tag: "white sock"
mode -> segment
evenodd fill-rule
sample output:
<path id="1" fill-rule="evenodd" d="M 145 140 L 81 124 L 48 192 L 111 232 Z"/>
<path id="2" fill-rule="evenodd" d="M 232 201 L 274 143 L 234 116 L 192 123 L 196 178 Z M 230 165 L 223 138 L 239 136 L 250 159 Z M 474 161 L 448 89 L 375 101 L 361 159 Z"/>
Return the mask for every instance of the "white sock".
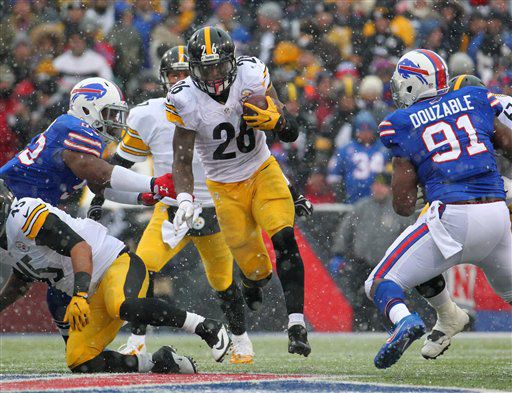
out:
<path id="1" fill-rule="evenodd" d="M 451 302 L 451 300 L 449 292 L 447 288 L 445 287 L 440 293 L 430 298 L 426 299 L 431 306 L 438 312 L 439 308 L 448 302 Z"/>
<path id="2" fill-rule="evenodd" d="M 389 312 L 389 318 L 392 322 L 392 323 L 396 325 L 399 321 L 411 314 L 407 307 L 404 303 L 398 303 L 391 308 Z"/>
<path id="3" fill-rule="evenodd" d="M 137 335 L 132 333 L 128 340 L 129 343 L 138 346 L 142 344 L 145 344 L 145 335 Z"/>
<path id="4" fill-rule="evenodd" d="M 154 365 L 153 361 L 152 360 L 152 354 L 148 353 L 144 354 L 138 354 L 136 355 L 138 360 L 138 371 L 142 373 L 145 373 L 150 372 Z"/>
<path id="5" fill-rule="evenodd" d="M 304 314 L 300 313 L 291 313 L 293 314 L 289 314 L 289 318 L 288 327 L 289 328 L 294 325 L 300 325 L 304 327 L 305 328 L 306 327 L 304 319 Z"/>
<path id="6" fill-rule="evenodd" d="M 232 334 L 232 338 L 233 342 L 240 342 L 249 340 L 249 338 L 247 332 L 242 333 L 244 334 L 238 335 Z"/>
<path id="7" fill-rule="evenodd" d="M 184 330 L 189 333 L 195 333 L 195 330 L 197 326 L 205 320 L 205 318 L 200 315 L 193 313 L 187 312 L 187 314 L 186 319 L 182 328 Z"/>

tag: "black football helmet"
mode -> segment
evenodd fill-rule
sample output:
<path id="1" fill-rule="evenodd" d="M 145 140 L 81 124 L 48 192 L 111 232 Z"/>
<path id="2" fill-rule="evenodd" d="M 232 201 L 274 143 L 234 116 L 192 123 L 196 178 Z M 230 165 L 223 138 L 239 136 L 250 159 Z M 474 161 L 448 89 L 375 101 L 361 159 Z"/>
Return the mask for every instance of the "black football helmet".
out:
<path id="1" fill-rule="evenodd" d="M 7 220 L 14 197 L 8 187 L 4 183 L 4 181 L 0 179 L 0 238 L 5 235 L 6 228 L 6 224 Z"/>
<path id="2" fill-rule="evenodd" d="M 449 91 L 456 91 L 466 86 L 480 86 L 485 87 L 485 84 L 477 77 L 473 75 L 464 74 L 453 78 L 449 81 Z"/>
<path id="3" fill-rule="evenodd" d="M 169 73 L 182 71 L 188 74 L 189 70 L 189 63 L 187 47 L 185 46 L 175 46 L 165 52 L 161 59 L 160 64 L 160 68 L 159 73 L 161 82 L 167 90 L 174 84 L 169 81 L 168 75 Z"/>
<path id="4" fill-rule="evenodd" d="M 211 26 L 207 26 L 196 31 L 189 40 L 188 45 L 190 76 L 198 88 L 204 92 L 211 95 L 217 96 L 221 94 L 230 87 L 236 77 L 237 69 L 235 54 L 235 46 L 231 37 L 223 30 L 219 28 Z"/>

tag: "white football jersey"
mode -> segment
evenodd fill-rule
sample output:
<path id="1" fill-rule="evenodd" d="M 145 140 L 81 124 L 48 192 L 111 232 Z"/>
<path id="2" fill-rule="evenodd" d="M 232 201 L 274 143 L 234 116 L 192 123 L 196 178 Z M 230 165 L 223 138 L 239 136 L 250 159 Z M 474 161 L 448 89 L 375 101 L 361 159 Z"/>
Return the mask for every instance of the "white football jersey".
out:
<path id="1" fill-rule="evenodd" d="M 92 247 L 93 261 L 93 270 L 89 294 L 94 293 L 103 275 L 125 246 L 123 242 L 107 234 L 107 229 L 100 224 L 90 219 L 73 218 L 63 211 L 36 198 L 23 198 L 13 203 L 6 225 L 8 254 L 12 258 L 2 258 L 1 262 L 11 266 L 30 279 L 44 282 L 72 296 L 74 284 L 74 273 L 71 258 L 60 254 L 46 246 L 36 244 L 35 238 L 49 213 L 55 214 L 88 243 Z"/>
<path id="2" fill-rule="evenodd" d="M 266 137 L 264 132 L 243 126 L 241 130 L 242 111 L 243 113 L 242 101 L 250 95 L 265 95 L 270 83 L 270 76 L 267 68 L 258 58 L 246 56 L 237 57 L 237 75 L 230 88 L 228 99 L 225 104 L 220 104 L 198 88 L 189 77 L 173 86 L 167 96 L 166 111 L 167 119 L 180 127 L 196 132 L 195 147 L 205 168 L 207 178 L 213 181 L 228 183 L 246 180 L 270 157 L 270 152 L 266 144 Z"/>
<path id="3" fill-rule="evenodd" d="M 175 126 L 166 119 L 165 104 L 166 98 L 156 98 L 141 103 L 130 110 L 127 121 L 128 129 L 117 149 L 117 153 L 122 157 L 133 162 L 142 162 L 151 154 L 153 158 L 154 173 L 157 177 L 172 172 L 173 154 L 173 141 Z M 213 207 L 213 201 L 205 183 L 206 177 L 202 164 L 197 154 L 195 154 L 192 165 L 194 177 L 194 197 L 205 207 Z M 176 200 L 169 198 L 165 198 L 165 202 L 171 205 L 177 206 Z"/>
<path id="4" fill-rule="evenodd" d="M 503 111 L 498 117 L 499 121 L 503 124 L 512 129 L 512 97 L 510 96 L 505 95 L 501 94 L 495 94 L 495 96 L 500 102 L 503 107 Z"/>

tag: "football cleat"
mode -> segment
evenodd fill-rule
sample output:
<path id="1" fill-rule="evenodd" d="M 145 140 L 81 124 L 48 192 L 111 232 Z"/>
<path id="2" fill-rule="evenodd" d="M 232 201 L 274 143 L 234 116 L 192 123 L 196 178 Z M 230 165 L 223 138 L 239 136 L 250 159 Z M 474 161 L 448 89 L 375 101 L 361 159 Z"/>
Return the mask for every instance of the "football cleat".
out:
<path id="1" fill-rule="evenodd" d="M 468 314 L 453 302 L 449 302 L 449 303 L 441 307 L 437 314 L 437 321 L 431 332 L 426 338 L 421 351 L 422 356 L 426 359 L 435 359 L 446 351 L 450 347 L 452 337 L 464 330 L 465 326 L 469 323 L 470 319 Z"/>
<path id="2" fill-rule="evenodd" d="M 377 368 L 382 369 L 388 368 L 397 362 L 405 351 L 413 342 L 421 337 L 426 331 L 426 326 L 416 312 L 404 318 L 397 323 L 393 333 L 379 351 L 374 360 L 374 363 Z"/>
<path id="3" fill-rule="evenodd" d="M 232 341 L 227 332 L 225 325 L 218 321 L 211 319 L 206 319 L 201 323 L 200 323 L 196 329 L 196 333 L 206 342 L 211 349 L 213 357 L 216 362 L 222 362 L 231 345 Z"/>
<path id="4" fill-rule="evenodd" d="M 239 336 L 235 335 L 232 336 L 232 340 L 233 344 L 232 349 L 232 353 L 230 359 L 231 364 L 253 364 L 254 353 L 252 344 L 246 332 L 244 334 Z"/>
<path id="5" fill-rule="evenodd" d="M 167 374 L 171 373 L 188 374 L 193 374 L 197 373 L 197 366 L 192 358 L 178 355 L 172 347 L 168 346 L 163 346 L 152 355 L 152 361 L 154 365 L 150 371 L 154 373 L 162 373 Z"/>
<path id="6" fill-rule="evenodd" d="M 301 325 L 293 325 L 288 328 L 288 335 L 289 339 L 288 348 L 288 352 L 292 354 L 298 354 L 307 357 L 311 351 L 311 347 L 308 341 L 307 336 L 307 330 Z"/>
<path id="7" fill-rule="evenodd" d="M 147 348 L 145 344 L 144 339 L 145 336 L 140 336 L 143 337 L 143 341 L 134 339 L 132 334 L 132 336 L 130 336 L 126 344 L 121 345 L 118 350 L 118 352 L 124 355 L 131 355 L 146 354 L 147 352 Z"/>
<path id="8" fill-rule="evenodd" d="M 246 287 L 242 282 L 242 294 L 246 304 L 252 311 L 256 311 L 260 309 L 263 301 L 263 291 L 261 287 Z"/>

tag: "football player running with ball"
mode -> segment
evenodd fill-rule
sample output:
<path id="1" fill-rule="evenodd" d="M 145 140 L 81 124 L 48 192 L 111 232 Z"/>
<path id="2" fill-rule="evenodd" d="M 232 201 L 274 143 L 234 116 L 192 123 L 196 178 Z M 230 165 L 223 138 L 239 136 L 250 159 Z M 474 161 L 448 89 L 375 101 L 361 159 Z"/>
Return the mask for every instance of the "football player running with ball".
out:
<path id="1" fill-rule="evenodd" d="M 70 322 L 70 332 L 66 347 L 66 362 L 71 371 L 80 373 L 119 372 L 196 373 L 196 367 L 191 359 L 179 355 L 170 347 L 166 345 L 153 354 L 126 355 L 104 349 L 114 338 L 125 321 L 162 326 L 172 326 L 200 336 L 211 348 L 214 359 L 219 361 L 229 349 L 229 338 L 225 326 L 217 321 L 178 309 L 162 299 L 145 298 L 149 283 L 148 272 L 142 260 L 128 250 L 124 243 L 109 235 L 106 228 L 93 220 L 74 218 L 40 199 L 32 198 L 16 199 L 0 179 L 0 262 L 11 265 L 13 272 L 0 292 L 0 311 L 21 297 L 32 281 L 42 281 L 69 295 L 71 299 L 65 313 L 65 320 Z"/>
<path id="2" fill-rule="evenodd" d="M 205 183 L 204 169 L 198 157 L 194 157 L 193 164 L 195 201 L 201 205 L 201 228 L 195 227 L 190 230 L 185 223 L 178 233 L 173 230 L 172 221 L 178 207 L 175 199 L 167 198 L 156 204 L 153 215 L 138 244 L 136 253 L 144 262 L 150 272 L 158 272 L 189 243 L 193 243 L 200 254 L 209 283 L 216 292 L 227 320 L 233 339 L 233 349 L 230 361 L 234 363 L 252 363 L 254 354 L 252 344 L 246 332 L 244 306 L 241 290 L 233 279 L 233 257 L 223 237 L 217 222 L 213 201 Z M 124 167 L 131 167 L 134 163 L 144 161 L 151 154 L 153 158 L 154 173 L 158 176 L 172 171 L 173 153 L 172 148 L 175 126 L 166 119 L 165 108 L 165 97 L 148 100 L 131 109 L 127 119 L 128 128 L 113 158 L 113 162 Z M 160 78 L 166 92 L 175 83 L 186 78 L 190 74 L 186 46 L 177 46 L 166 51 L 161 60 L 160 69 Z M 134 354 L 145 351 L 145 326 L 132 326 L 132 334 L 127 343 L 119 352 L 127 354 Z M 104 200 L 95 196 L 89 212 L 97 216 L 99 206 Z M 151 295 L 151 284 L 147 295 Z"/>
<path id="3" fill-rule="evenodd" d="M 166 117 L 176 125 L 173 146 L 174 153 L 173 172 L 179 207 L 174 217 L 174 225 L 177 229 L 186 221 L 191 227 L 194 210 L 194 190 L 193 157 L 195 148 L 203 164 L 206 174 L 206 183 L 214 201 L 220 227 L 227 243 L 242 272 L 242 293 L 249 308 L 256 311 L 262 304 L 262 288 L 271 280 L 272 265 L 262 237 L 261 228 L 271 237 L 276 254 L 277 273 L 282 285 L 288 314 L 289 352 L 308 356 L 311 350 L 308 340 L 303 313 L 304 303 L 304 267 L 294 235 L 294 203 L 285 178 L 277 162 L 267 147 L 265 134 L 259 130 L 276 132 L 281 141 L 288 142 L 296 140 L 298 133 L 297 124 L 282 106 L 271 83 L 268 69 L 258 58 L 245 56 L 235 58 L 235 48 L 231 37 L 220 28 L 207 26 L 195 32 L 188 42 L 190 77 L 174 85 L 167 94 Z M 263 109 L 243 102 L 250 95 L 266 97 L 267 108 Z M 253 115 L 243 116 L 244 105 L 254 111 Z"/>
<path id="4" fill-rule="evenodd" d="M 391 81 L 394 102 L 399 109 L 385 118 L 379 126 L 381 140 L 393 153 L 393 207 L 398 214 L 407 216 L 414 213 L 418 184 L 424 189 L 425 199 L 430 205 L 427 212 L 419 217 L 416 223 L 407 228 L 390 247 L 382 260 L 371 273 L 365 284 L 366 294 L 395 326 L 393 333 L 373 359 L 377 368 L 387 368 L 396 363 L 410 344 L 425 333 L 426 326 L 416 313 L 411 314 L 404 302 L 404 290 L 426 282 L 457 264 L 470 263 L 481 267 L 492 287 L 504 300 L 512 304 L 512 237 L 503 180 L 500 176 L 494 155 L 495 148 L 500 148 L 508 159 L 512 160 L 512 130 L 501 123 L 497 118 L 504 111 L 500 101 L 484 87 L 467 86 L 455 91 L 449 91 L 449 77 L 445 61 L 433 51 L 419 49 L 407 53 L 399 61 Z M 447 299 L 438 298 L 439 304 Z"/>

